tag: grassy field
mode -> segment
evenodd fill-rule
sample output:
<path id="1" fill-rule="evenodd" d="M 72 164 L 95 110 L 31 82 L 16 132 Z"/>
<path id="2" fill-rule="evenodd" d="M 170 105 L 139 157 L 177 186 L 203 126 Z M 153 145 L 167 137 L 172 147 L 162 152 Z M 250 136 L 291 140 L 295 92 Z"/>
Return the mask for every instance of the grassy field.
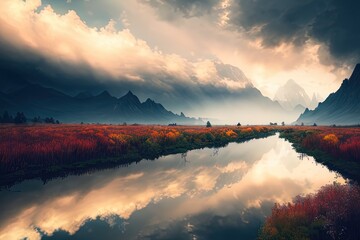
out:
<path id="1" fill-rule="evenodd" d="M 312 156 L 319 162 L 340 173 L 354 182 L 358 182 L 360 178 L 360 128 L 285 126 L 214 126 L 209 128 L 202 126 L 164 126 L 146 125 L 128 126 L 106 125 L 47 125 L 0 125 L 0 187 L 6 187 L 26 179 L 41 178 L 45 181 L 49 179 L 127 164 L 144 159 L 154 159 L 164 155 L 176 153 L 183 153 L 189 150 L 207 147 L 221 147 L 231 142 L 242 142 L 253 139 L 267 137 L 279 132 L 281 137 L 291 142 L 297 151 Z M 359 209 L 360 189 L 356 183 L 344 185 L 333 185 L 325 186 L 316 194 L 296 198 L 293 202 L 285 205 L 275 205 L 260 232 L 259 239 L 355 239 L 360 228 L 358 219 L 360 215 Z"/>
<path id="2" fill-rule="evenodd" d="M 295 198 L 293 202 L 281 205 L 276 204 L 272 210 L 272 214 L 266 219 L 265 223 L 260 232 L 259 239 L 264 240 L 269 240 L 292 239 L 296 240 L 305 239 L 331 240 L 336 239 L 359 239 L 360 233 L 360 186 L 352 184 L 343 185 L 335 184 L 329 185 L 323 187 L 315 194 Z"/>
<path id="3" fill-rule="evenodd" d="M 284 126 L 215 126 L 208 128 L 201 126 L 166 126 L 144 125 L 131 126 L 105 125 L 70 125 L 66 124 L 56 125 L 41 125 L 0 125 L 0 185 L 2 186 L 26 179 L 40 177 L 45 180 L 50 178 L 72 174 L 79 174 L 96 169 L 107 168 L 144 159 L 154 159 L 167 154 L 182 153 L 189 150 L 207 147 L 219 147 L 224 146 L 230 142 L 241 142 L 256 138 L 260 138 L 269 136 L 280 131 L 280 137 L 284 138 L 291 142 L 297 151 L 314 157 L 319 162 L 353 180 L 360 181 L 360 128 Z"/>
<path id="4" fill-rule="evenodd" d="M 221 147 L 230 142 L 240 142 L 255 138 L 266 137 L 275 133 L 275 129 L 261 126 L 251 127 L 226 127 L 222 126 L 208 128 L 201 126 L 147 126 L 143 125 L 135 126 L 93 125 L 62 125 L 0 125 L 0 185 L 8 185 L 21 180 L 38 177 L 45 179 L 72 174 L 78 174 L 100 168 L 106 168 L 118 165 L 125 164 L 143 159 L 154 159 L 164 155 L 175 153 L 182 153 L 192 149 L 208 147 Z"/>

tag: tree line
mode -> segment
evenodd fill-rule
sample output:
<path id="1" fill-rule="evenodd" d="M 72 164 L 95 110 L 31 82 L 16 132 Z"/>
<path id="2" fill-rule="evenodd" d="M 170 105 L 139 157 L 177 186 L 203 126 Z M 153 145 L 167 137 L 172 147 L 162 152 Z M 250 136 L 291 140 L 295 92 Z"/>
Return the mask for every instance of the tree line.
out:
<path id="1" fill-rule="evenodd" d="M 19 124 L 31 122 L 34 123 L 41 123 L 56 124 L 60 124 L 59 120 L 57 120 L 52 117 L 48 117 L 42 118 L 39 116 L 31 118 L 32 119 L 27 118 L 23 112 L 17 112 L 14 116 L 9 113 L 8 111 L 4 111 L 2 115 L 0 115 L 0 123 L 12 123 Z"/>

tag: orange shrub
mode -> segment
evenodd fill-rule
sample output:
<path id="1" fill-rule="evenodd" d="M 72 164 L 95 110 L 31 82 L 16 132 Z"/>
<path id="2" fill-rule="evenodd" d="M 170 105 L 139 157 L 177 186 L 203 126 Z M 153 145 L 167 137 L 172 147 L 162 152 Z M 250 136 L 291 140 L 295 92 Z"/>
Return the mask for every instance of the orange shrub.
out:
<path id="1" fill-rule="evenodd" d="M 242 132 L 247 133 L 251 132 L 254 130 L 250 127 L 242 129 Z"/>
<path id="2" fill-rule="evenodd" d="M 110 133 L 108 137 L 111 138 L 109 139 L 116 143 L 123 144 L 125 144 L 127 140 L 127 136 L 123 134 L 119 134 L 111 133 L 111 135 Z"/>
<path id="3" fill-rule="evenodd" d="M 165 134 L 167 135 L 165 135 L 167 139 L 171 141 L 175 141 L 180 135 L 180 133 L 175 130 L 176 131 L 171 131 L 167 133 Z"/>
<path id="4" fill-rule="evenodd" d="M 335 144 L 334 145 L 338 144 L 339 140 L 337 136 L 334 134 L 328 134 L 324 136 L 323 139 L 325 141 L 331 144 Z"/>
<path id="5" fill-rule="evenodd" d="M 232 130 L 228 130 L 227 132 L 226 130 L 226 135 L 229 137 L 237 137 L 237 134 Z"/>

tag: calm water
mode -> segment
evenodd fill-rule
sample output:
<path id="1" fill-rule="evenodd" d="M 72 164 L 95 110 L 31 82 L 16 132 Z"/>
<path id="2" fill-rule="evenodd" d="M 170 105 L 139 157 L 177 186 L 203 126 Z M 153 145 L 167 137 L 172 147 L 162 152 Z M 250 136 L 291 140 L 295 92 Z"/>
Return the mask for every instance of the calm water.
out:
<path id="1" fill-rule="evenodd" d="M 13 187 L 9 190 L 0 192 L 0 239 L 137 239 L 254 239 L 265 217 L 270 213 L 274 202 L 288 202 L 296 195 L 314 192 L 322 186 L 334 182 L 344 182 L 344 180 L 320 164 L 316 164 L 312 158 L 302 158 L 292 149 L 291 144 L 275 136 L 266 139 L 254 140 L 240 144 L 233 143 L 224 148 L 195 150 L 188 152 L 186 156 L 180 154 L 163 157 L 153 161 L 145 161 L 125 167 L 102 171 L 80 176 L 71 176 L 64 179 L 57 179 L 44 184 L 37 180 L 27 181 Z"/>

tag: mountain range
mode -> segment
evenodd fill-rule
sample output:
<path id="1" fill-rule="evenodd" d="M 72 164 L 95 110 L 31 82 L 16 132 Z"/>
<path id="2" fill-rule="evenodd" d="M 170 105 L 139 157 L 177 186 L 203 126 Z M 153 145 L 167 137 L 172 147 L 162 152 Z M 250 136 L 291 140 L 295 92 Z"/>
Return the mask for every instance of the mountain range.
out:
<path id="1" fill-rule="evenodd" d="M 330 94 L 324 102 L 320 103 L 316 109 L 312 110 L 306 109 L 304 113 L 297 119 L 296 123 L 312 124 L 314 123 L 324 125 L 336 124 L 343 125 L 352 125 L 360 123 L 360 64 L 357 64 L 350 78 L 343 81 L 339 89 L 334 93 Z"/>
<path id="2" fill-rule="evenodd" d="M 235 66 L 215 61 L 214 63 L 216 70 L 212 80 L 214 83 L 213 87 L 206 87 L 202 90 L 202 94 L 183 98 L 175 102 L 189 102 L 186 106 L 187 112 L 197 116 L 200 115 L 211 119 L 211 123 L 220 124 L 225 124 L 241 122 L 243 124 L 266 124 L 270 122 L 293 122 L 305 108 L 303 108 L 299 111 L 290 111 L 285 109 L 277 102 L 263 95 L 260 90 L 254 86 L 250 79 L 248 79 L 242 70 Z M 227 86 L 227 90 L 222 89 L 225 84 Z"/>
<path id="3" fill-rule="evenodd" d="M 171 123 L 184 124 L 203 124 L 202 120 L 187 117 L 182 113 L 179 115 L 165 109 L 161 104 L 157 103 L 149 98 L 144 102 L 140 102 L 139 98 L 130 91 L 125 95 L 119 98 L 114 97 L 105 91 L 95 96 L 87 92 L 83 92 L 73 97 L 52 88 L 44 87 L 38 84 L 26 84 L 25 86 L 7 93 L 0 93 L 0 111 L 8 111 L 13 114 L 16 112 L 24 112 L 26 116 L 30 117 L 41 116 L 41 117 L 50 116 L 60 120 L 61 122 L 70 123 L 88 122 L 113 123 L 120 123 L 124 122 L 131 123 L 152 123 L 167 124 Z"/>
<path id="4" fill-rule="evenodd" d="M 321 100 L 318 94 L 313 93 L 313 95 L 311 99 L 304 89 L 297 83 L 294 80 L 290 79 L 283 86 L 279 87 L 275 95 L 274 100 L 278 102 L 283 108 L 289 111 L 300 111 L 299 114 L 303 112 L 307 108 L 312 109 L 316 108 L 318 104 Z"/>
<path id="5" fill-rule="evenodd" d="M 116 84 L 94 82 L 94 85 L 78 85 L 69 87 L 66 82 L 82 82 L 67 75 L 51 74 L 45 71 L 38 71 L 29 65 L 30 72 L 20 73 L 14 70 L 1 69 L 0 76 L 2 87 L 0 94 L 0 111 L 7 110 L 11 112 L 23 111 L 28 117 L 37 116 L 51 116 L 63 122 L 88 122 L 117 123 L 121 122 L 156 123 L 163 124 L 173 122 L 180 124 L 203 124 L 201 120 L 191 118 L 187 118 L 180 114 L 175 114 L 167 109 L 178 112 L 185 111 L 192 116 L 200 116 L 212 120 L 212 124 L 225 124 L 241 122 L 243 124 L 265 124 L 271 122 L 293 122 L 303 110 L 297 111 L 284 110 L 280 104 L 263 95 L 252 83 L 240 68 L 214 60 L 214 72 L 212 76 L 200 81 L 197 76 L 190 76 L 194 79 L 192 85 L 181 85 L 173 84 L 166 90 L 153 89 L 150 84 L 139 85 L 120 82 Z M 124 89 L 130 89 L 136 92 L 138 97 L 134 98 L 131 93 L 123 99 Z M 98 89 L 111 89 L 112 97 L 108 92 L 98 93 Z M 144 99 L 150 98 L 143 103 L 139 102 L 139 98 Z M 158 106 L 152 99 L 163 104 Z M 65 85 L 59 85 L 60 81 Z"/>
<path id="6" fill-rule="evenodd" d="M 37 117 L 53 117 L 65 123 L 93 122 L 106 123 L 120 123 L 124 122 L 131 123 L 166 124 L 172 123 L 183 124 L 204 124 L 202 119 L 186 117 L 183 113 L 176 114 L 168 110 L 161 104 L 149 98 L 143 102 L 130 91 L 122 97 L 115 97 L 105 90 L 99 94 L 94 94 L 94 87 L 76 94 L 61 90 L 54 86 L 45 87 L 34 79 L 30 83 L 27 78 L 9 75 L 2 83 L 3 87 L 0 93 L 0 111 L 8 110 L 12 114 L 23 111 L 28 118 Z M 266 124 L 270 122 L 283 122 L 288 123 L 293 122 L 303 113 L 306 107 L 312 109 L 318 104 L 319 99 L 315 94 L 311 99 L 302 87 L 293 80 L 289 80 L 285 85 L 279 88 L 273 100 L 263 95 L 252 83 L 238 67 L 218 62 L 214 62 L 216 73 L 213 80 L 214 84 L 203 87 L 201 91 L 194 89 L 181 89 L 182 94 L 173 95 L 166 92 L 149 96 L 160 102 L 165 103 L 167 107 L 179 112 L 186 108 L 187 113 L 194 116 L 202 116 L 206 119 L 211 119 L 212 124 L 225 124 L 241 122 L 243 124 Z M 141 98 L 146 99 L 148 91 L 144 89 L 135 88 Z M 119 94 L 118 88 L 111 88 L 112 93 Z M 222 84 L 235 87 L 224 90 Z M 47 78 L 51 84 L 52 78 L 44 75 L 41 79 Z"/>

